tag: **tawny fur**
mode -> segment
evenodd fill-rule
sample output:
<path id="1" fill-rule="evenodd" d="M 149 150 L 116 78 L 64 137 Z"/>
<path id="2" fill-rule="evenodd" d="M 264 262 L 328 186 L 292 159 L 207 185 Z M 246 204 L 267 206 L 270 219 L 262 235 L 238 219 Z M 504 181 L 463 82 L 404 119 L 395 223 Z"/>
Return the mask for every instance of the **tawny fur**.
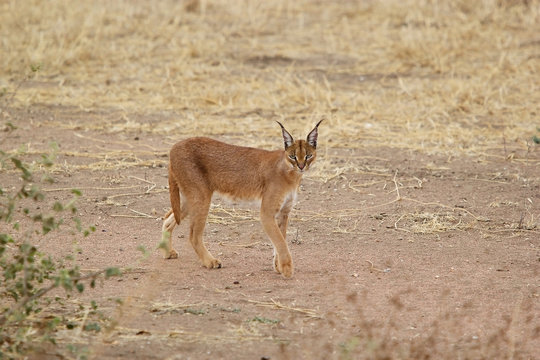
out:
<path id="1" fill-rule="evenodd" d="M 310 132 L 306 140 L 294 140 L 281 124 L 285 150 L 270 151 L 259 149 L 232 145 L 204 137 L 189 138 L 174 145 L 170 152 L 169 175 L 169 189 L 172 209 L 164 216 L 163 231 L 169 232 L 168 251 L 167 258 L 178 258 L 178 252 L 172 248 L 172 231 L 186 216 L 190 216 L 190 242 L 205 267 L 210 268 L 221 268 L 221 262 L 210 254 L 204 245 L 202 237 L 213 193 L 218 192 L 237 199 L 250 200 L 261 199 L 260 219 L 264 229 L 274 246 L 274 269 L 288 279 L 293 276 L 293 261 L 286 240 L 286 233 L 289 212 L 291 211 L 302 176 L 315 160 L 319 121 L 315 128 Z"/>

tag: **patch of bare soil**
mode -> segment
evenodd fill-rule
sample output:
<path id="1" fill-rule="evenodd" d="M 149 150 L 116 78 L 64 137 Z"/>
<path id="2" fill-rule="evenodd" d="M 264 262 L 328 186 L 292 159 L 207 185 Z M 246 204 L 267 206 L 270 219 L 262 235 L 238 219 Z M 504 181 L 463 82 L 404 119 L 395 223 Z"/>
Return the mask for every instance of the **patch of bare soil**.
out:
<path id="1" fill-rule="evenodd" d="M 208 249 L 223 262 L 223 269 L 209 270 L 202 267 L 188 242 L 185 223 L 173 233 L 179 259 L 165 260 L 157 249 L 161 236 L 161 217 L 168 208 L 166 145 L 157 136 L 64 130 L 38 125 L 33 131 L 23 125 L 6 144 L 17 143 L 21 136 L 37 152 L 46 150 L 49 135 L 60 144 L 55 172 L 56 182 L 44 188 L 55 201 L 69 198 L 69 189 L 76 187 L 84 193 L 77 209 L 86 224 L 96 224 L 96 232 L 78 243 L 80 266 L 88 270 L 114 265 L 126 269 L 123 275 L 85 293 L 81 301 L 97 300 L 105 320 L 102 332 L 60 333 L 61 342 L 76 344 L 95 359 L 156 359 L 443 358 L 537 358 L 539 330 L 539 246 L 540 158 L 536 148 L 512 151 L 512 156 L 496 153 L 479 157 L 444 157 L 375 146 L 364 149 L 335 148 L 322 153 L 319 159 L 336 169 L 346 162 L 347 168 L 324 180 L 306 175 L 287 235 L 296 267 L 293 280 L 285 280 L 272 270 L 272 249 L 258 221 L 257 206 L 232 203 L 216 198 L 204 233 Z M 70 235 L 39 238 L 40 249 L 60 256 L 73 250 Z M 49 116 L 51 110 L 44 108 L 39 113 L 18 115 L 39 119 Z M 97 156 L 106 144 L 111 158 Z M 280 131 L 276 127 L 275 146 L 281 146 Z M 147 259 L 136 249 L 141 246 L 149 250 Z M 79 123 L 90 122 L 92 117 L 79 117 Z M 116 162 L 115 169 L 108 169 L 109 162 Z M 10 179 L 4 172 L 1 183 Z"/>

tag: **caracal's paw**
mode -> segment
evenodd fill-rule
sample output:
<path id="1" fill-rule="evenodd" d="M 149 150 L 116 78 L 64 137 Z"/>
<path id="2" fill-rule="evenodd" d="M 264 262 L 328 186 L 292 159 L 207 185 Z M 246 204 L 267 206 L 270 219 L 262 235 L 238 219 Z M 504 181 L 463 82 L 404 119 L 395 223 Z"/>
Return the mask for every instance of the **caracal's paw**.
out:
<path id="1" fill-rule="evenodd" d="M 221 261 L 217 259 L 213 258 L 204 262 L 204 266 L 209 269 L 220 268 L 222 267 Z"/>
<path id="2" fill-rule="evenodd" d="M 293 267 L 292 263 L 287 263 L 289 264 L 282 264 L 279 271 L 283 276 L 284 277 L 288 279 L 293 277 Z"/>
<path id="3" fill-rule="evenodd" d="M 279 273 L 280 273 L 286 278 L 292 278 L 293 274 L 293 265 L 292 260 L 291 260 L 284 262 L 280 262 L 278 257 L 276 255 L 274 258 L 274 270 Z"/>
<path id="4" fill-rule="evenodd" d="M 179 253 L 175 250 L 174 249 L 170 249 L 169 253 L 166 257 L 166 259 L 177 259 L 179 257 Z"/>

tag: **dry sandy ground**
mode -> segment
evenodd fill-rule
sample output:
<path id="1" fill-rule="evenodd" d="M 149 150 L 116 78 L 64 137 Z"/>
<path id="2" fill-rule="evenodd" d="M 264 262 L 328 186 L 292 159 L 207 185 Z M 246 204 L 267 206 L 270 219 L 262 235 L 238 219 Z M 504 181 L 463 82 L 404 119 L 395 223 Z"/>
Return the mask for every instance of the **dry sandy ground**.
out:
<path id="1" fill-rule="evenodd" d="M 272 249 L 259 223 L 256 205 L 235 204 L 216 199 L 204 237 L 211 252 L 223 261 L 223 269 L 203 269 L 187 241 L 185 224 L 175 231 L 174 242 L 181 255 L 177 260 L 165 260 L 156 248 L 161 238 L 159 217 L 168 209 L 166 157 L 150 151 L 136 160 L 146 164 L 115 170 L 81 170 L 88 159 L 82 156 L 58 155 L 57 163 L 65 168 L 56 172 L 56 183 L 44 187 L 51 200 L 67 200 L 73 186 L 84 191 L 79 203 L 79 214 L 86 224 L 96 224 L 96 232 L 78 243 L 81 249 L 77 259 L 84 270 L 113 266 L 128 268 L 124 275 L 86 292 L 80 301 L 96 300 L 107 318 L 100 333 L 59 334 L 63 342 L 79 344 L 95 358 L 183 359 L 384 358 L 538 358 L 539 283 L 538 214 L 540 166 L 538 150 L 516 151 L 510 160 L 498 153 L 481 157 L 442 157 L 373 146 L 367 151 L 332 149 L 317 159 L 338 167 L 345 161 L 356 169 L 323 181 L 305 176 L 292 219 L 288 236 L 296 267 L 294 279 L 286 280 L 271 270 Z M 16 144 L 20 136 L 37 147 L 53 136 L 61 144 L 60 153 L 76 147 L 83 154 L 97 153 L 107 144 L 109 152 L 146 148 L 166 149 L 158 137 L 141 134 L 78 132 L 42 126 L 36 121 L 34 127 L 21 126 L 7 142 Z M 73 250 L 72 237 L 55 235 L 37 240 L 41 249 L 60 256 Z M 37 112 L 17 114 L 22 120 L 69 116 L 84 124 L 89 118 L 68 110 L 41 109 Z M 144 260 L 136 248 L 143 245 L 150 254 Z M 281 146 L 280 131 L 276 124 L 275 144 Z M 117 306 L 113 300 L 123 299 L 123 306 Z M 320 138 L 325 138 L 325 128 L 321 125 Z M 79 165 L 79 170 L 71 171 L 69 165 Z"/>

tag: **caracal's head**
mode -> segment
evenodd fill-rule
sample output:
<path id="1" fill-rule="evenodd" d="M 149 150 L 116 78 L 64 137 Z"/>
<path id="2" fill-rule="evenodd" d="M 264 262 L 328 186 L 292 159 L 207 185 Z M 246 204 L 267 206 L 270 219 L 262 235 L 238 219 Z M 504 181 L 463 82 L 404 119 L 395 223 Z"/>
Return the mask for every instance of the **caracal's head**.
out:
<path id="1" fill-rule="evenodd" d="M 318 133 L 318 126 L 324 120 L 320 120 L 315 127 L 307 136 L 306 140 L 295 140 L 278 120 L 278 124 L 281 126 L 285 149 L 286 160 L 291 167 L 296 171 L 302 173 L 310 168 L 316 157 L 316 152 Z"/>

